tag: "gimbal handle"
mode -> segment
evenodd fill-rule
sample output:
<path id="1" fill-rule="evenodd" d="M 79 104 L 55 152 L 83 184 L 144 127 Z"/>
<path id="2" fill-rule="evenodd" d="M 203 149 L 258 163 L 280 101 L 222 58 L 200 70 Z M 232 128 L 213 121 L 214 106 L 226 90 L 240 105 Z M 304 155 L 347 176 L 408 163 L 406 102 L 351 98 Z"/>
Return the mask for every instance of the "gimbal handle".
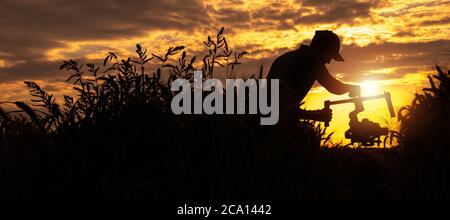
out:
<path id="1" fill-rule="evenodd" d="M 395 117 L 396 116 L 394 108 L 392 102 L 391 98 L 391 94 L 388 92 L 384 92 L 384 94 L 371 96 L 361 97 L 352 98 L 348 99 L 334 101 L 326 100 L 324 103 L 324 109 L 330 109 L 330 106 L 333 105 L 343 104 L 350 103 L 355 103 L 359 102 L 361 103 L 365 101 L 370 100 L 382 98 L 385 98 L 387 103 L 391 118 Z M 328 127 L 330 121 L 325 121 L 325 127 Z"/>

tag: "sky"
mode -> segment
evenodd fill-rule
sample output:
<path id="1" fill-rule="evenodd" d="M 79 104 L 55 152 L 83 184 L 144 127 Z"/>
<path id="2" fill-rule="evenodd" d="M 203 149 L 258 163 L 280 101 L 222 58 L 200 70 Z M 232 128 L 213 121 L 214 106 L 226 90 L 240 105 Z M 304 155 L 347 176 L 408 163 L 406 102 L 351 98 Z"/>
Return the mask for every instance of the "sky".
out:
<path id="1" fill-rule="evenodd" d="M 444 65 L 448 64 L 450 51 L 450 1 L 422 0 L 362 0 L 358 1 L 342 0 L 200 0 L 130 0 L 126 1 L 112 0 L 77 0 L 18 0 L 12 1 L 0 0 L 0 101 L 25 100 L 27 92 L 22 82 L 26 80 L 34 80 L 42 84 L 44 88 L 58 96 L 72 87 L 64 82 L 68 74 L 58 69 L 62 61 L 69 58 L 80 61 L 99 62 L 110 50 L 124 56 L 132 55 L 136 43 L 140 43 L 152 53 L 161 54 L 170 46 L 185 45 L 189 56 L 200 55 L 206 52 L 202 42 L 209 35 L 215 34 L 221 27 L 225 27 L 225 34 L 231 47 L 248 53 L 238 72 L 243 75 L 256 74 L 261 64 L 267 72 L 275 57 L 309 43 L 316 30 L 331 30 L 338 34 L 342 41 L 341 53 L 347 62 L 341 63 L 332 62 L 328 67 L 331 73 L 344 82 L 363 84 L 363 95 L 376 94 L 385 91 L 391 92 L 396 110 L 408 103 L 414 92 L 419 91 L 426 81 L 426 76 L 433 73 L 433 65 L 437 62 Z M 323 107 L 323 100 L 347 98 L 331 95 L 318 85 L 307 96 L 305 105 L 309 110 Z M 365 115 L 371 119 L 390 123 L 387 110 L 382 100 L 367 103 Z M 353 106 L 344 106 L 335 108 L 335 116 L 330 129 L 342 133 L 348 122 L 346 116 Z"/>

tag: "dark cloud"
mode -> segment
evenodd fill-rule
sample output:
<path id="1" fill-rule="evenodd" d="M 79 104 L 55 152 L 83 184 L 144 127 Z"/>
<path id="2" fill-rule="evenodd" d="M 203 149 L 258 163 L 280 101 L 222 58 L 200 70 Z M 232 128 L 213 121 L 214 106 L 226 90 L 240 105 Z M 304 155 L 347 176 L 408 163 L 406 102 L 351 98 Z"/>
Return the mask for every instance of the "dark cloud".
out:
<path id="1" fill-rule="evenodd" d="M 205 12 L 205 8 L 201 0 L 166 0 L 162 1 L 152 0 L 130 0 L 126 1 L 114 0 L 103 1 L 99 0 L 41 0 L 37 1 L 23 0 L 3 1 L 0 8 L 0 59 L 10 62 L 27 61 L 11 68 L 4 68 L 0 70 L 2 76 L 1 81 L 5 81 L 11 78 L 29 77 L 31 73 L 29 69 L 33 67 L 35 74 L 48 74 L 40 73 L 47 67 L 55 67 L 49 62 L 41 61 L 47 49 L 61 46 L 59 41 L 82 40 L 113 39 L 137 36 L 149 31 L 174 29 L 189 32 L 195 31 L 208 21 L 209 17 Z"/>
<path id="2" fill-rule="evenodd" d="M 103 1 L 81 0 L 74 1 L 66 0 L 43 0 L 37 1 L 17 0 L 2 3 L 2 14 L 4 18 L 0 20 L 0 24 L 7 29 L 4 32 L 9 29 L 13 30 L 12 32 L 18 35 L 40 34 L 44 35 L 48 34 L 50 39 L 57 39 L 62 38 L 66 40 L 75 39 L 93 39 L 130 36 L 134 36 L 143 31 L 154 29 L 177 29 L 194 30 L 196 25 L 206 21 L 208 15 L 204 13 L 204 7 L 200 0 L 186 0 L 182 1 L 170 0 L 161 1 L 149 0 L 135 0 L 127 1 L 113 0 Z"/>
<path id="3" fill-rule="evenodd" d="M 296 18 L 296 22 L 307 23 L 336 22 L 352 22 L 356 18 L 364 17 L 369 18 L 371 9 L 379 7 L 383 5 L 383 1 L 379 0 L 356 1 L 352 0 L 299 0 L 297 1 L 305 7 L 313 7 L 317 9 L 321 14 L 315 14 Z"/>
<path id="4" fill-rule="evenodd" d="M 241 29 L 250 28 L 251 26 L 251 20 L 252 22 L 251 14 L 249 11 L 239 10 L 233 8 L 227 7 L 229 8 L 221 8 L 217 9 L 213 7 L 209 6 L 207 8 L 209 14 L 213 16 L 214 17 L 213 24 L 210 26 L 227 26 L 227 30 L 236 31 L 237 29 Z M 235 3 L 238 4 L 240 3 Z"/>
<path id="5" fill-rule="evenodd" d="M 417 35 L 413 32 L 408 30 L 408 31 L 403 30 L 405 31 L 400 31 L 394 34 L 395 37 L 413 37 Z"/>
<path id="6" fill-rule="evenodd" d="M 19 80 L 34 80 L 41 79 L 39 80 L 58 81 L 64 80 L 68 75 L 59 70 L 59 66 L 61 65 L 61 62 L 56 62 L 33 60 L 28 60 L 28 61 L 16 64 L 11 67 L 0 68 L 0 81 L 3 83 L 15 81 Z"/>
<path id="7" fill-rule="evenodd" d="M 420 22 L 420 25 L 424 25 L 427 26 L 432 25 L 436 25 L 449 24 L 450 22 L 450 17 L 446 17 L 441 19 L 435 20 L 428 20 Z"/>
<path id="8" fill-rule="evenodd" d="M 301 17 L 302 15 L 307 9 L 295 9 L 285 2 L 275 2 L 270 4 L 266 7 L 256 10 L 252 12 L 253 26 L 258 29 L 264 29 L 281 30 L 294 29 L 293 24 L 294 26 L 294 21 L 297 17 Z"/>
<path id="9" fill-rule="evenodd" d="M 294 6 L 285 1 L 268 2 L 266 6 L 256 10 L 247 10 L 237 9 L 230 7 L 223 9 L 216 10 L 212 8 L 211 14 L 215 15 L 216 22 L 223 24 L 228 24 L 232 27 L 245 28 L 252 28 L 252 30 L 282 30 L 295 29 L 294 25 L 324 23 L 351 23 L 357 18 L 370 18 L 370 9 L 383 6 L 385 4 L 383 0 L 369 0 L 365 1 L 343 0 L 297 0 Z M 233 5 L 240 3 L 233 3 Z"/>
<path id="10" fill-rule="evenodd" d="M 114 0 L 104 1 L 80 0 L 76 1 L 64 0 L 42 0 L 38 1 L 16 0 L 17 1 L 2 1 L 0 25 L 2 33 L 0 37 L 0 51 L 10 54 L 15 54 L 21 58 L 29 53 L 38 52 L 46 48 L 57 46 L 59 40 L 81 40 L 106 39 L 135 36 L 154 29 L 182 29 L 186 31 L 194 31 L 199 24 L 203 23 L 208 19 L 204 12 L 203 4 L 198 0 L 176 1 L 172 0 L 158 1 L 151 0 L 125 1 Z"/>
<path id="11" fill-rule="evenodd" d="M 332 1 L 318 0 L 300 0 L 296 2 L 300 8 L 292 7 L 285 2 L 275 2 L 270 4 L 266 7 L 257 10 L 252 13 L 252 18 L 259 22 L 258 26 L 268 26 L 267 23 L 269 24 L 278 23 L 272 26 L 273 29 L 279 29 L 283 28 L 288 29 L 294 28 L 291 25 L 312 24 L 328 22 L 333 23 L 353 22 L 354 19 L 361 17 L 370 17 L 370 8 L 379 7 L 381 1 L 378 0 L 374 1 L 359 2 L 351 0 L 336 0 Z"/>

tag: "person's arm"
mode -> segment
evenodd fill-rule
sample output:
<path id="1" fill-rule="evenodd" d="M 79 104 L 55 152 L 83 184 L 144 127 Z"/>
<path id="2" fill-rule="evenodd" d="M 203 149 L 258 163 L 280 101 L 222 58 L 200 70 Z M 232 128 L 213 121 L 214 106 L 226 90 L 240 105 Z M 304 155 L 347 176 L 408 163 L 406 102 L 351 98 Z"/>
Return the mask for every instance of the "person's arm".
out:
<path id="1" fill-rule="evenodd" d="M 361 90 L 360 86 L 356 85 L 347 84 L 340 81 L 334 77 L 330 75 L 328 71 L 325 66 L 321 66 L 317 73 L 317 81 L 330 92 L 337 95 L 341 95 L 347 93 L 349 93 L 350 98 L 351 97 L 356 97 L 361 95 Z"/>
<path id="2" fill-rule="evenodd" d="M 332 117 L 332 110 L 330 109 L 315 110 L 311 110 L 299 109 L 298 114 L 298 118 L 301 119 L 311 120 L 324 122 L 328 121 L 331 121 Z"/>
<path id="3" fill-rule="evenodd" d="M 338 80 L 332 76 L 330 74 L 326 68 L 325 66 L 321 66 L 317 73 L 317 81 L 330 92 L 337 95 L 341 95 L 346 93 L 350 91 L 349 90 L 348 85 Z"/>

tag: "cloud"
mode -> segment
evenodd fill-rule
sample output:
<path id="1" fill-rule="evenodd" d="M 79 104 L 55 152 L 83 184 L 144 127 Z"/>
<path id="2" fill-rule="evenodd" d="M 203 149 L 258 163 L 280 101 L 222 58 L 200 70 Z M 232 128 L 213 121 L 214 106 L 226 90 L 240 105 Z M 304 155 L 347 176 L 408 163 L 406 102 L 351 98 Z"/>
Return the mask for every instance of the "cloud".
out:
<path id="1" fill-rule="evenodd" d="M 63 80 L 65 79 L 65 75 L 62 74 L 58 69 L 61 63 L 59 62 L 53 62 L 40 60 L 29 60 L 29 61 L 8 66 L 0 69 L 0 78 L 2 83 L 14 81 L 27 80 L 34 80 L 39 79 L 52 81 Z"/>
<path id="2" fill-rule="evenodd" d="M 116 0 L 101 1 L 83 0 L 76 1 L 64 0 L 44 0 L 38 1 L 19 0 L 15 1 L 4 1 L 0 9 L 2 33 L 0 37 L 0 51 L 7 53 L 14 58 L 25 57 L 29 54 L 38 56 L 43 49 L 58 46 L 59 41 L 123 38 L 142 34 L 147 31 L 165 29 L 182 29 L 188 31 L 195 31 L 199 25 L 208 21 L 208 15 L 204 13 L 204 8 L 202 2 L 197 0 L 186 0 L 182 1 L 168 0 L 163 1 L 143 0 L 120 1 Z"/>
<path id="3" fill-rule="evenodd" d="M 296 22 L 309 23 L 334 22 L 352 22 L 356 18 L 364 17 L 366 18 L 370 17 L 370 9 L 380 7 L 384 5 L 384 2 L 380 0 L 368 0 L 364 1 L 342 0 L 297 0 L 303 7 L 313 7 L 318 12 L 311 15 L 297 17 Z"/>
<path id="4" fill-rule="evenodd" d="M 110 49 L 133 52 L 135 43 L 144 43 L 152 52 L 175 45 L 183 44 L 198 54 L 199 48 L 195 48 L 207 35 L 212 34 L 222 26 L 227 27 L 226 31 L 230 44 L 252 53 L 247 58 L 248 63 L 240 68 L 240 73 L 256 73 L 262 63 L 267 71 L 273 59 L 278 55 L 311 38 L 314 30 L 323 28 L 334 29 L 346 39 L 342 52 L 348 62 L 329 66 L 334 73 L 344 73 L 344 80 L 356 81 L 368 78 L 398 78 L 405 74 L 416 72 L 432 64 L 431 59 L 437 54 L 449 52 L 449 19 L 444 6 L 448 6 L 448 1 L 430 1 L 420 0 L 414 3 L 390 0 L 317 0 L 253 1 L 235 0 L 222 1 L 210 0 L 132 0 L 128 1 L 112 0 L 107 1 L 81 0 L 76 1 L 62 0 L 18 0 L 2 2 L 0 9 L 0 83 L 32 79 L 55 81 L 64 79 L 66 75 L 57 70 L 61 59 L 78 58 L 82 61 L 90 58 L 98 59 L 101 54 Z M 393 68 L 393 72 L 389 74 L 371 72 L 372 70 Z M 49 52 L 54 52 L 58 55 L 50 59 Z M 364 40 L 364 44 L 352 44 Z"/>
<path id="5" fill-rule="evenodd" d="M 450 17 L 446 17 L 441 19 L 435 20 L 426 20 L 421 22 L 420 25 L 427 25 L 425 26 L 432 25 L 445 25 L 450 23 Z"/>
<path id="6" fill-rule="evenodd" d="M 10 79 L 26 78 L 34 75 L 38 77 L 45 77 L 49 75 L 46 71 L 52 72 L 56 65 L 45 60 L 45 53 L 50 49 L 64 46 L 63 42 L 71 41 L 126 38 L 141 35 L 145 32 L 163 30 L 183 30 L 187 32 L 193 32 L 202 24 L 207 23 L 209 18 L 201 1 L 197 0 L 185 0 L 181 1 L 171 0 L 160 1 L 148 0 L 132 0 L 128 1 L 112 0 L 105 1 L 79 0 L 75 1 L 67 0 L 43 0 L 37 1 L 17 0 L 15 1 L 3 1 L 0 10 L 0 25 L 1 29 L 0 40 L 0 59 L 2 63 L 0 70 L 3 82 Z M 8 63 L 18 63 L 22 64 L 6 65 Z"/>
<path id="7" fill-rule="evenodd" d="M 124 2 L 119 0 L 98 1 L 84 0 L 73 1 L 67 0 L 46 0 L 38 1 L 19 0 L 15 1 L 9 1 L 2 4 L 2 10 L 3 18 L 1 21 L 4 27 L 15 29 L 14 33 L 21 33 L 25 34 L 30 31 L 33 33 L 53 36 L 51 39 L 59 38 L 68 39 L 74 38 L 79 39 L 93 39 L 115 37 L 124 37 L 139 34 L 140 31 L 154 28 L 163 29 L 179 29 L 194 30 L 196 27 L 192 25 L 203 23 L 209 18 L 204 12 L 204 8 L 202 2 L 197 0 L 186 0 L 182 1 L 170 0 L 161 1 L 147 0 L 133 0 Z"/>
<path id="8" fill-rule="evenodd" d="M 385 1 L 379 0 L 360 1 L 346 0 L 335 0 L 331 1 L 319 0 L 296 0 L 292 3 L 288 1 L 268 1 L 261 7 L 256 8 L 242 7 L 236 7 L 242 5 L 242 1 L 235 1 L 227 2 L 226 6 L 221 5 L 217 6 L 209 6 L 210 12 L 216 23 L 227 24 L 234 28 L 250 28 L 254 30 L 295 30 L 297 25 L 308 25 L 324 23 L 351 23 L 358 18 L 370 18 L 370 10 L 384 5 Z"/>
<path id="9" fill-rule="evenodd" d="M 342 53 L 346 60 L 346 62 L 333 65 L 331 68 L 334 73 L 343 73 L 345 77 L 342 79 L 356 82 L 371 79 L 397 79 L 406 74 L 419 72 L 432 69 L 434 64 L 433 60 L 450 51 L 450 40 L 437 40 L 439 41 L 408 43 L 393 43 L 387 42 L 380 44 L 371 44 L 365 47 L 361 47 L 354 45 L 347 45 L 342 48 Z M 371 71 L 380 69 L 393 69 L 392 72 L 374 74 L 370 74 Z"/>

